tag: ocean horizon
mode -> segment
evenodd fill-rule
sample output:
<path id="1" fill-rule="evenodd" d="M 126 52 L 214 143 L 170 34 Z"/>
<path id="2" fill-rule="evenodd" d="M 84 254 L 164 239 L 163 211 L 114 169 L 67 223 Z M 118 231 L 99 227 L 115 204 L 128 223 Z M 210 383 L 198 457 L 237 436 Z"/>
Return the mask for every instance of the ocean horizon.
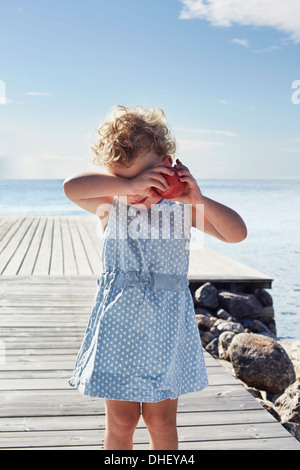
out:
<path id="1" fill-rule="evenodd" d="M 204 195 L 232 208 L 242 216 L 247 226 L 248 236 L 243 242 L 236 244 L 228 244 L 209 236 L 205 235 L 204 242 L 207 246 L 255 269 L 273 278 L 273 286 L 270 292 L 273 298 L 278 337 L 282 339 L 300 340 L 300 278 L 299 274 L 300 258 L 300 229 L 299 218 L 300 196 L 300 180 L 276 179 L 197 179 L 198 183 Z M 0 184 L 0 215 L 5 216 L 11 215 L 15 216 L 80 215 L 91 215 L 68 200 L 64 194 L 62 184 L 64 179 L 1 179 Z M 197 230 L 192 228 L 192 236 L 197 237 Z"/>

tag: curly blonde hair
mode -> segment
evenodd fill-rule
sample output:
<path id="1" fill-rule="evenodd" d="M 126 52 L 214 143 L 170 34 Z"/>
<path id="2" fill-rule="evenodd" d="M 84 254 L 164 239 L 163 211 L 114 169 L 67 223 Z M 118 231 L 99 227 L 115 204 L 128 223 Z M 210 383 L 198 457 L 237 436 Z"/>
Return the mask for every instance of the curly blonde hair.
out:
<path id="1" fill-rule="evenodd" d="M 162 109 L 152 108 L 148 109 L 140 106 L 129 108 L 120 105 L 113 108 L 113 111 L 109 114 L 104 122 L 99 126 L 97 131 L 98 135 L 97 141 L 91 147 L 93 154 L 93 162 L 99 166 L 120 165 L 127 167 L 131 166 L 141 150 L 151 151 L 151 149 L 155 150 L 158 155 L 169 155 L 174 156 L 176 149 L 175 139 L 171 135 L 167 125 L 166 115 Z"/>

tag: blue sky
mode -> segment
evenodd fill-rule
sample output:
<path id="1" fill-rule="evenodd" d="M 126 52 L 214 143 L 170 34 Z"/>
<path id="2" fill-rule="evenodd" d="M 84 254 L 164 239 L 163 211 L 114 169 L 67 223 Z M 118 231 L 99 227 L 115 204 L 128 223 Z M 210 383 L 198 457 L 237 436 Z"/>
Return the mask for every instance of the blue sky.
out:
<path id="1" fill-rule="evenodd" d="M 72 173 L 99 168 L 92 165 L 86 160 L 99 123 L 116 103 L 130 106 L 139 105 L 163 108 L 178 143 L 178 156 L 190 169 L 196 178 L 243 178 L 300 179 L 300 72 L 299 63 L 300 41 L 300 6 L 293 0 L 132 0 L 62 1 L 12 0 L 0 5 L 0 178 L 65 178 Z"/>

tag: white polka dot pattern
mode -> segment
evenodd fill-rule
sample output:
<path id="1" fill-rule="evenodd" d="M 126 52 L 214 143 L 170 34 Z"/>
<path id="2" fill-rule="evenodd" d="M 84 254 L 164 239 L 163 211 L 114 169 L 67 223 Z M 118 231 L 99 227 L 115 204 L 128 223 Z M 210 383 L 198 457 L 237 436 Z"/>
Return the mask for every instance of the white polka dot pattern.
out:
<path id="1" fill-rule="evenodd" d="M 189 258 L 190 218 L 184 217 L 185 206 L 181 203 L 169 201 L 164 199 L 153 208 L 160 214 L 159 223 L 153 224 L 153 210 L 138 211 L 122 202 L 122 197 L 115 196 L 110 211 L 107 229 L 104 236 L 102 257 L 103 272 L 98 280 L 99 288 L 96 294 L 91 315 L 73 373 L 69 383 L 85 395 L 120 400 L 147 402 L 155 402 L 170 398 L 174 399 L 183 394 L 204 389 L 208 384 L 201 342 L 196 321 L 192 297 L 189 289 L 187 277 Z M 182 234 L 177 228 L 182 220 Z M 170 217 L 170 210 L 174 212 L 174 216 Z"/>

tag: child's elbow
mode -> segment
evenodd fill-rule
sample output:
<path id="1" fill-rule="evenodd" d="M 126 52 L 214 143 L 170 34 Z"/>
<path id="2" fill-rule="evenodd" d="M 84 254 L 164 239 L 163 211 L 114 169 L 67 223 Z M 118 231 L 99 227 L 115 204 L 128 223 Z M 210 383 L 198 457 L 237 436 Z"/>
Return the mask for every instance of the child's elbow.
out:
<path id="1" fill-rule="evenodd" d="M 239 243 L 243 241 L 247 238 L 247 229 L 245 229 L 241 234 L 237 241 L 235 242 L 238 243 Z"/>
<path id="2" fill-rule="evenodd" d="M 63 186 L 63 190 L 65 194 L 68 199 L 72 199 L 72 196 L 74 196 L 74 186 L 72 183 L 72 179 L 73 178 L 69 177 L 65 179 L 62 186 Z"/>
<path id="3" fill-rule="evenodd" d="M 228 243 L 239 243 L 246 239 L 247 237 L 247 230 L 246 225 L 239 230 L 235 232 L 235 233 L 229 241 L 228 239 Z"/>

